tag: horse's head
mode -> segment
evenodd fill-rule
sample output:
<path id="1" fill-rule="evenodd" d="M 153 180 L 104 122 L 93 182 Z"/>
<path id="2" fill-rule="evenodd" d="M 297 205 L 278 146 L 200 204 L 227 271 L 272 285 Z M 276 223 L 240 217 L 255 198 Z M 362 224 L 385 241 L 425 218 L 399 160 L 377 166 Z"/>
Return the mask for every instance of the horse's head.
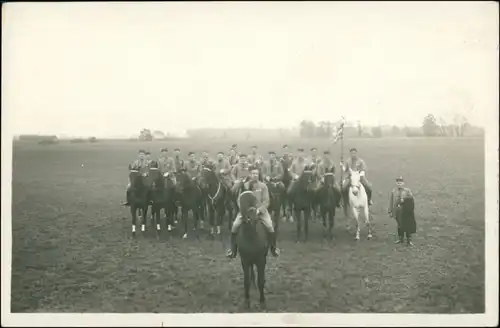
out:
<path id="1" fill-rule="evenodd" d="M 129 177 L 132 189 L 141 188 L 143 185 L 143 178 L 138 169 L 133 168 L 129 170 Z"/>
<path id="2" fill-rule="evenodd" d="M 176 175 L 177 184 L 177 188 L 180 193 L 184 193 L 185 190 L 191 187 L 193 182 L 191 179 L 189 174 L 186 169 L 181 169 Z"/>
<path id="3" fill-rule="evenodd" d="M 207 163 L 207 164 L 203 166 L 200 181 L 199 181 L 201 189 L 207 189 L 211 180 L 212 182 L 216 177 L 215 172 L 216 168 L 214 164 L 212 163 Z"/>
<path id="4" fill-rule="evenodd" d="M 313 188 L 313 184 L 314 180 L 313 172 L 311 168 L 311 166 L 306 165 L 304 169 L 304 170 L 299 178 L 298 182 L 301 187 L 309 191 Z"/>
<path id="5" fill-rule="evenodd" d="M 149 175 L 151 183 L 151 187 L 153 190 L 156 189 L 163 189 L 164 183 L 161 173 L 161 172 L 158 167 L 158 163 L 154 162 L 152 162 L 152 164 L 149 169 Z"/>
<path id="6" fill-rule="evenodd" d="M 353 194 L 356 195 L 359 193 L 361 186 L 361 177 L 360 172 L 349 169 L 350 177 L 350 186 Z"/>
<path id="7" fill-rule="evenodd" d="M 245 213 L 242 213 L 242 217 L 244 222 L 253 226 L 256 224 L 257 220 L 257 209 L 255 206 L 251 206 L 246 209 Z"/>
<path id="8" fill-rule="evenodd" d="M 326 169 L 325 171 L 324 178 L 324 182 L 327 187 L 332 186 L 334 182 L 334 179 L 333 166 L 331 167 Z"/>

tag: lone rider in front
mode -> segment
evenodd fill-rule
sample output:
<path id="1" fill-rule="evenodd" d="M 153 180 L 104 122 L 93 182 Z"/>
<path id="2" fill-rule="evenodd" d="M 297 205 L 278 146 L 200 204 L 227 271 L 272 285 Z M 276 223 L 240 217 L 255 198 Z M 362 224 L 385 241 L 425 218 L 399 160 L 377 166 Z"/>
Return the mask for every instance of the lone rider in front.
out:
<path id="1" fill-rule="evenodd" d="M 366 191 L 368 199 L 368 204 L 373 206 L 372 197 L 372 189 L 371 185 L 366 178 L 366 173 L 367 167 L 363 159 L 359 158 L 357 155 L 357 148 L 350 148 L 350 156 L 347 160 L 345 164 L 341 162 L 340 164 L 346 174 L 346 178 L 344 182 L 342 187 L 342 191 L 344 194 L 347 193 L 350 185 L 349 169 L 360 172 L 361 177 L 360 182 L 364 187 Z"/>
<path id="2" fill-rule="evenodd" d="M 259 170 L 255 167 L 250 167 L 250 181 L 244 182 L 244 186 L 245 190 L 252 191 L 256 198 L 257 204 L 257 214 L 263 225 L 267 230 L 271 254 L 276 257 L 279 256 L 279 250 L 276 246 L 276 236 L 274 230 L 273 223 L 267 209 L 269 205 L 269 193 L 266 185 L 258 180 L 259 176 Z M 236 239 L 239 228 L 243 222 L 241 212 L 239 212 L 234 220 L 231 231 L 231 249 L 228 249 L 227 256 L 231 258 L 235 257 L 237 253 L 237 248 Z M 240 199 L 238 196 L 238 207 L 240 207 Z"/>

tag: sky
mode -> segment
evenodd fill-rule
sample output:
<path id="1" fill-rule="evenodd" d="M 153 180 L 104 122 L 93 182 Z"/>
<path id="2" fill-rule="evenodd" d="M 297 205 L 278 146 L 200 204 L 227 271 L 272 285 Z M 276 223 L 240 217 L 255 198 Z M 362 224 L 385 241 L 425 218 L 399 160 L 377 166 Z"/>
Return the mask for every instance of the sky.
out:
<path id="1" fill-rule="evenodd" d="M 420 125 L 424 116 L 429 112 L 450 122 L 455 113 L 464 114 L 471 123 L 483 126 L 492 120 L 493 112 L 498 122 L 498 4 L 494 2 L 422 2 L 418 3 L 388 2 L 261 2 L 115 3 L 98 2 L 94 3 L 11 3 L 2 5 L 2 124 L 8 124 L 14 134 L 29 133 L 108 136 L 135 135 L 144 127 L 175 133 L 186 129 L 214 127 L 242 127 L 285 128 L 298 126 L 300 120 L 337 121 L 342 115 L 349 121 L 360 120 L 366 124 Z"/>

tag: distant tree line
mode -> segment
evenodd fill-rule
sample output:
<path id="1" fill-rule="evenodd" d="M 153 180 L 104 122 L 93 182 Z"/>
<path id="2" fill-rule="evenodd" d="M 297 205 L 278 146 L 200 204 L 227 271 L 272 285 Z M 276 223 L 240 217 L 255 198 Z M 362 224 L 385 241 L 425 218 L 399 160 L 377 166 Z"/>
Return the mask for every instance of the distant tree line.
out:
<path id="1" fill-rule="evenodd" d="M 424 117 L 421 126 L 415 127 L 404 127 L 384 125 L 368 127 L 362 125 L 361 120 L 354 123 L 347 124 L 344 128 L 344 136 L 349 138 L 356 137 L 364 138 L 362 137 L 379 138 L 383 136 L 430 137 L 463 137 L 467 135 L 483 135 L 485 131 L 481 128 L 473 126 L 469 123 L 466 116 L 456 114 L 451 123 L 446 122 L 442 117 L 438 119 L 431 113 Z M 326 121 L 322 121 L 317 124 L 311 121 L 304 120 L 299 123 L 299 133 L 301 137 L 310 138 L 330 138 L 335 131 L 336 123 Z"/>

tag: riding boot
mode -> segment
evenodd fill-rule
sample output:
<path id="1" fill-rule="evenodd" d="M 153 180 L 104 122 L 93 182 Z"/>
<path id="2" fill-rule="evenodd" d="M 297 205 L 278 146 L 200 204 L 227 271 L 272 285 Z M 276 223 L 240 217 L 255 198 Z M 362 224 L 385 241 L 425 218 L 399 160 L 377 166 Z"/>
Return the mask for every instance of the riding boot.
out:
<path id="1" fill-rule="evenodd" d="M 395 242 L 396 244 L 403 243 L 404 239 L 404 233 L 402 229 L 400 228 L 398 228 L 397 231 L 398 231 L 398 235 L 399 239 Z"/>
<path id="2" fill-rule="evenodd" d="M 231 235 L 231 253 L 230 257 L 233 258 L 235 258 L 237 254 L 237 241 L 236 243 L 237 233 L 232 232 Z"/>
<path id="3" fill-rule="evenodd" d="M 268 241 L 270 246 L 271 254 L 275 257 L 277 257 L 279 255 L 277 250 L 276 243 L 276 236 L 275 232 L 268 232 Z"/>
<path id="4" fill-rule="evenodd" d="M 365 188 L 367 195 L 369 205 L 372 205 L 373 204 L 372 199 L 372 191 L 371 187 L 367 186 Z"/>
<path id="5" fill-rule="evenodd" d="M 407 245 L 412 246 L 413 246 L 413 244 L 411 240 L 411 234 L 407 232 L 405 232 L 407 243 Z"/>

